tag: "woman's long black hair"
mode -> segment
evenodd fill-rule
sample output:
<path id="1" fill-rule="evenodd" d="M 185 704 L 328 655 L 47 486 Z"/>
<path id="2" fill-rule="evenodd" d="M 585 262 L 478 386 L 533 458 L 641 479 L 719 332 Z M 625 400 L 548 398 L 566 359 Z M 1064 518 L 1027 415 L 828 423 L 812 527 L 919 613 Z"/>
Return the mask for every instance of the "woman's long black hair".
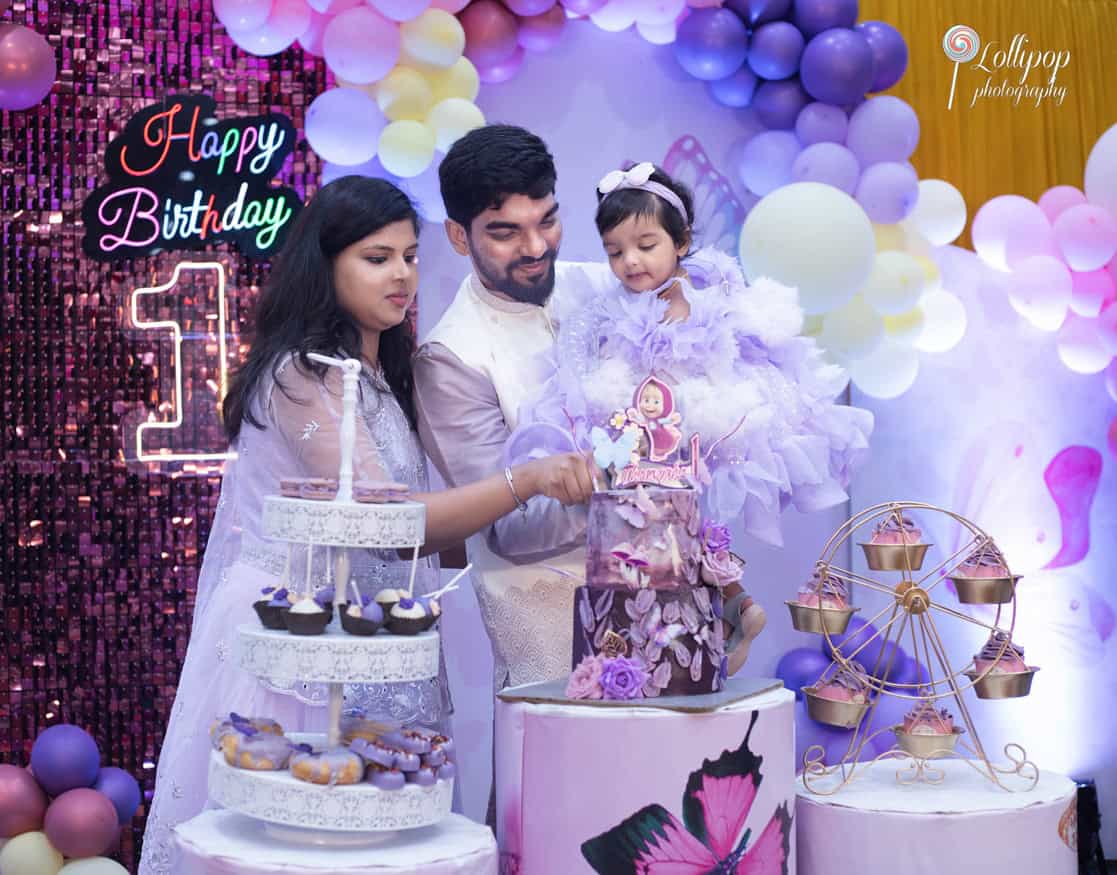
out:
<path id="1" fill-rule="evenodd" d="M 385 180 L 347 175 L 332 182 L 320 190 L 297 219 L 257 303 L 254 340 L 246 360 L 234 377 L 223 403 L 223 421 L 230 441 L 235 441 L 245 421 L 261 429 L 265 426 L 253 416 L 251 403 L 263 377 L 270 368 L 273 376 L 285 353 L 296 352 L 303 367 L 323 378 L 328 366 L 312 362 L 306 355 L 312 352 L 361 358 L 361 336 L 356 322 L 338 303 L 333 276 L 334 258 L 348 246 L 395 222 L 410 221 L 419 234 L 418 214 L 405 194 Z M 380 334 L 378 358 L 385 380 L 414 429 L 415 423 L 411 358 L 416 345 L 409 319 Z"/>

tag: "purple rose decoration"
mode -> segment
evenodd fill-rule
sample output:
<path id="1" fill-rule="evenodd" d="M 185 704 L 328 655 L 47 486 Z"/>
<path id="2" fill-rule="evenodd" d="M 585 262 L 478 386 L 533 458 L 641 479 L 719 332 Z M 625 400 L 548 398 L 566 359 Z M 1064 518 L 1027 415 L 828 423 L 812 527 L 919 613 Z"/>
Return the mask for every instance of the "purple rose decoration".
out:
<path id="1" fill-rule="evenodd" d="M 743 570 L 739 561 L 727 550 L 722 550 L 717 552 L 707 552 L 703 554 L 701 562 L 701 579 L 707 584 L 721 588 L 740 581 Z"/>
<path id="2" fill-rule="evenodd" d="M 707 522 L 702 526 L 701 537 L 704 551 L 710 553 L 718 553 L 728 551 L 731 545 L 731 538 L 729 528 L 721 524 Z"/>
<path id="3" fill-rule="evenodd" d="M 610 659 L 605 659 L 602 664 L 600 683 L 604 698 L 615 700 L 629 700 L 643 697 L 643 688 L 649 677 L 638 661 L 624 657 L 617 657 Z"/>

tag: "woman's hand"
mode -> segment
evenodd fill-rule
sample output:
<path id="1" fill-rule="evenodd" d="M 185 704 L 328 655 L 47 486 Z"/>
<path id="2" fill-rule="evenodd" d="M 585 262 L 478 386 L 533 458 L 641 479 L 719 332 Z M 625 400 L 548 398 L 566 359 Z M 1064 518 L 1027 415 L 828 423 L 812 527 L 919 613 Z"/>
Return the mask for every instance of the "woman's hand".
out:
<path id="1" fill-rule="evenodd" d="M 544 495 L 558 500 L 566 506 L 586 503 L 595 490 L 595 478 L 597 484 L 603 484 L 605 479 L 590 457 L 571 452 L 541 458 L 516 467 L 512 472 L 514 481 L 519 489 L 520 483 L 526 481 L 529 487 L 525 490 L 530 495 Z"/>

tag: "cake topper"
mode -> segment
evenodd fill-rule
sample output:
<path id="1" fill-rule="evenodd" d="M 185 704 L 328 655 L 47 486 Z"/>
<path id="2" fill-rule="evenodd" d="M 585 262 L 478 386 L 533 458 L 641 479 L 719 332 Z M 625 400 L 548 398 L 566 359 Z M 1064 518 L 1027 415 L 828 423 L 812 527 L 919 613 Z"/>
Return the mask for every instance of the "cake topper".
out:
<path id="1" fill-rule="evenodd" d="M 683 444 L 682 417 L 677 409 L 672 389 L 665 381 L 649 375 L 634 392 L 632 406 L 612 413 L 607 426 L 615 435 L 597 425 L 591 431 L 595 460 L 599 466 L 612 473 L 613 488 L 622 488 L 648 484 L 666 487 L 685 488 L 699 482 L 699 436 L 694 433 L 689 442 L 689 459 L 682 459 L 680 448 Z"/>

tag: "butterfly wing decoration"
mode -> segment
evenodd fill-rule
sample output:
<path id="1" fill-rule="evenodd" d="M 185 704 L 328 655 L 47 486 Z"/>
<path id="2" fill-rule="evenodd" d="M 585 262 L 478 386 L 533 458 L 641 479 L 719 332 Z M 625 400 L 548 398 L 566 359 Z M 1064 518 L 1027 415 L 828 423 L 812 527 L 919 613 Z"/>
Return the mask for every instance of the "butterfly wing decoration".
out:
<path id="1" fill-rule="evenodd" d="M 672 144 L 663 162 L 663 168 L 669 175 L 688 186 L 694 194 L 695 226 L 696 235 L 702 244 L 716 247 L 724 252 L 736 255 L 740 232 L 747 210 L 734 193 L 731 184 L 713 165 L 702 146 L 693 135 L 684 135 Z"/>
<path id="2" fill-rule="evenodd" d="M 590 438 L 593 445 L 594 460 L 602 469 L 607 470 L 612 464 L 618 471 L 631 463 L 631 456 L 636 447 L 638 440 L 638 433 L 634 430 L 624 431 L 615 441 L 611 439 L 606 431 L 599 426 L 595 426 L 591 431 Z"/>
<path id="3" fill-rule="evenodd" d="M 747 743 L 760 713 L 754 710 L 748 732 L 738 750 L 726 751 L 715 761 L 705 760 L 701 768 L 690 775 L 684 795 L 682 823 L 659 804 L 649 805 L 606 832 L 581 844 L 583 856 L 599 875 L 787 875 L 790 850 L 791 817 L 786 802 L 778 806 L 756 842 L 748 847 L 752 832 L 745 825 L 762 779 L 762 758 L 750 751 Z"/>

